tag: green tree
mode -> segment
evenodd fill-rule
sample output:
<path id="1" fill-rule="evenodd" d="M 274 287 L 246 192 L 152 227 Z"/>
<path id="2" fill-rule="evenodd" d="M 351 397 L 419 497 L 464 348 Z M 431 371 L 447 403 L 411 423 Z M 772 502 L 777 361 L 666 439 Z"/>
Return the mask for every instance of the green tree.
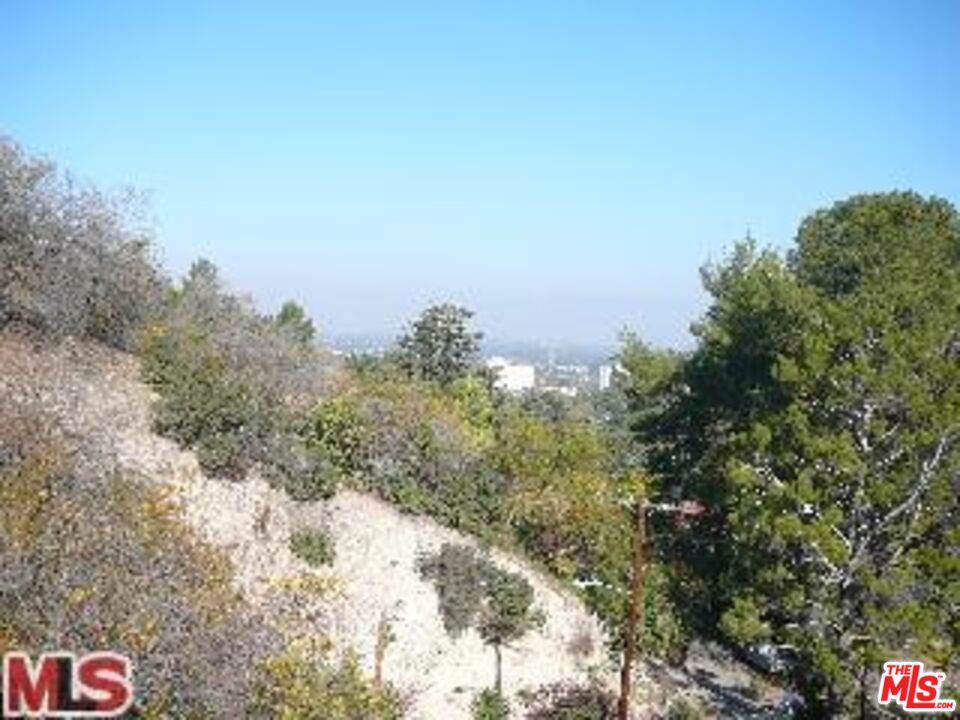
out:
<path id="1" fill-rule="evenodd" d="M 581 579 L 594 574 L 600 557 L 612 542 L 617 542 L 619 511 L 617 485 L 609 467 L 610 454 L 604 438 L 590 423 L 572 420 L 544 421 L 519 408 L 509 408 L 502 413 L 499 422 L 495 459 L 498 469 L 510 480 L 507 500 L 512 529 L 527 551 L 546 563 L 559 576 L 569 579 Z"/>
<path id="2" fill-rule="evenodd" d="M 315 326 L 301 305 L 293 301 L 287 301 L 282 306 L 275 319 L 276 326 L 287 332 L 296 340 L 304 345 L 308 345 L 314 340 L 316 333 Z"/>
<path id="3" fill-rule="evenodd" d="M 636 447 L 640 454 L 639 463 L 643 463 L 654 445 L 658 442 L 658 423 L 665 412 L 676 389 L 674 380 L 684 358 L 674 351 L 657 349 L 649 345 L 633 332 L 623 334 L 618 361 L 621 371 L 617 376 L 613 389 L 623 395 L 625 410 L 624 414 L 637 442 Z"/>
<path id="4" fill-rule="evenodd" d="M 520 639 L 529 631 L 538 628 L 544 621 L 543 614 L 534 608 L 534 592 L 532 586 L 523 576 L 494 567 L 490 567 L 487 572 L 486 583 L 486 600 L 480 612 L 478 630 L 484 641 L 494 649 L 496 658 L 495 692 L 502 695 L 502 648 L 510 643 Z"/>
<path id="5" fill-rule="evenodd" d="M 478 367 L 479 347 L 482 333 L 471 331 L 468 324 L 474 313 L 462 307 L 446 303 L 428 307 L 413 324 L 411 328 L 398 339 L 397 360 L 402 369 L 412 377 L 433 381 L 446 385 L 469 374 Z"/>
<path id="6" fill-rule="evenodd" d="M 618 451 L 622 463 L 632 472 L 633 482 L 623 490 L 623 502 L 628 505 L 632 535 L 629 572 L 622 574 L 613 606 L 606 614 L 608 624 L 613 626 L 624 653 L 624 660 L 621 670 L 621 703 L 629 703 L 634 648 L 642 654 L 659 656 L 678 663 L 685 657 L 688 635 L 682 613 L 677 610 L 688 602 L 681 579 L 682 575 L 670 561 L 669 550 L 676 522 L 686 520 L 674 510 L 665 513 L 654 512 L 647 506 L 652 497 L 661 500 L 660 478 L 654 470 L 652 459 L 664 446 L 661 427 L 665 414 L 678 394 L 677 375 L 684 358 L 674 351 L 654 348 L 630 331 L 623 334 L 618 361 L 619 370 L 611 387 L 612 395 L 621 397 L 622 410 L 614 415 L 630 430 L 630 443 L 619 438 Z M 671 495 L 672 506 L 680 498 Z"/>
<path id="7" fill-rule="evenodd" d="M 485 642 L 494 649 L 496 660 L 494 696 L 502 697 L 502 648 L 524 636 L 527 632 L 541 626 L 544 621 L 543 613 L 534 607 L 534 589 L 522 575 L 500 569 L 486 557 L 468 546 L 445 543 L 438 553 L 420 558 L 419 565 L 421 576 L 432 581 L 438 594 L 439 606 L 445 629 L 452 637 L 456 637 L 470 627 L 476 628 Z"/>
<path id="8" fill-rule="evenodd" d="M 669 413 L 672 442 L 659 459 L 672 478 L 672 491 L 701 497 L 710 511 L 695 533 L 680 534 L 675 547 L 695 571 L 690 597 L 710 597 L 697 608 L 742 643 L 767 638 L 797 647 L 802 662 L 795 679 L 805 692 L 813 715 L 866 716 L 874 676 L 884 659 L 908 654 L 942 668 L 957 668 L 960 539 L 957 478 L 960 454 L 960 218 L 947 202 L 910 193 L 857 196 L 813 215 L 801 225 L 796 248 L 786 261 L 744 244 L 726 264 L 704 274 L 714 301 L 698 331 L 699 347 L 683 371 L 685 391 Z"/>

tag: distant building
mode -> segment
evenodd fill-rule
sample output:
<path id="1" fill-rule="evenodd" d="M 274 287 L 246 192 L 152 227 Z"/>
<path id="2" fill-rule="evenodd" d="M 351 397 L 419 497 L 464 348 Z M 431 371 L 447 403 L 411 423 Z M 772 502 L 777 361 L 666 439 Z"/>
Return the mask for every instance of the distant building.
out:
<path id="1" fill-rule="evenodd" d="M 578 388 L 570 385 L 545 385 L 540 388 L 542 392 L 549 393 L 554 393 L 572 398 L 578 396 Z"/>
<path id="2" fill-rule="evenodd" d="M 613 366 L 608 364 L 598 366 L 598 386 L 601 391 L 609 388 L 612 382 Z"/>
<path id="3" fill-rule="evenodd" d="M 496 374 L 496 386 L 505 391 L 518 394 L 533 389 L 535 385 L 536 375 L 536 369 L 532 364 L 516 363 L 502 357 L 493 357 L 486 361 L 487 366 Z"/>

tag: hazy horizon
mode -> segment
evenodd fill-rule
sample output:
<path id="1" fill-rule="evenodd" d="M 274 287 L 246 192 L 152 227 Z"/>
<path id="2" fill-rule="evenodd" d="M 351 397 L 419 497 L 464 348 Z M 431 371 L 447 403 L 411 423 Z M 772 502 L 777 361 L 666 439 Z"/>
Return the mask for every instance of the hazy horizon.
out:
<path id="1" fill-rule="evenodd" d="M 477 324 L 492 340 L 612 346 L 627 325 L 658 346 L 689 346 L 688 328 L 706 306 L 697 270 L 749 232 L 761 243 L 786 248 L 805 214 L 855 193 L 907 188 L 960 201 L 960 143 L 954 120 L 959 115 L 960 4 L 883 2 L 637 6 L 630 4 L 538 3 L 484 5 L 353 3 L 343 6 L 101 2 L 94 4 L 7 2 L 0 9 L 4 38 L 0 76 L 8 98 L 0 107 L 0 132 L 106 189 L 131 185 L 149 192 L 162 257 L 169 270 L 181 274 L 198 255 L 215 261 L 232 288 L 249 293 L 268 311 L 290 297 L 303 303 L 325 335 L 370 334 L 392 337 L 429 302 L 452 300 L 475 310 Z"/>

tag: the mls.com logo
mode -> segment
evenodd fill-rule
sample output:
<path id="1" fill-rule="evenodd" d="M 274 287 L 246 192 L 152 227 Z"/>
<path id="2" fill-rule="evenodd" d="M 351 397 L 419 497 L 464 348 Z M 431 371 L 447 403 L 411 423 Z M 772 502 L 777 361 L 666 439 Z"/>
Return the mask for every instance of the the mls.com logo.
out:
<path id="1" fill-rule="evenodd" d="M 126 657 L 112 652 L 98 652 L 80 656 L 64 652 L 44 653 L 35 664 L 25 653 L 11 652 L 3 656 L 1 690 L 2 698 L 2 718 L 101 718 L 118 717 L 127 711 L 133 703 L 134 695 L 131 679 L 131 663 Z"/>
<path id="2" fill-rule="evenodd" d="M 923 663 L 908 661 L 885 662 L 878 695 L 878 702 L 882 705 L 887 705 L 891 702 L 896 702 L 907 712 L 922 712 L 926 713 L 951 712 L 956 711 L 956 701 L 951 699 L 939 699 L 945 675 L 941 672 L 923 672 Z"/>

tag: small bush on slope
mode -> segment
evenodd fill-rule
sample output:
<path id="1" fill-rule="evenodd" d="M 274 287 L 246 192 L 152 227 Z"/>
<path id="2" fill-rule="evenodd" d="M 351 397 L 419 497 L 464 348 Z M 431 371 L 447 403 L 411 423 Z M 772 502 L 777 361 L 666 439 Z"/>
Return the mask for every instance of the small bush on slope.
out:
<path id="1" fill-rule="evenodd" d="M 697 702 L 682 696 L 673 700 L 670 704 L 667 714 L 667 720 L 700 720 L 706 716 Z"/>
<path id="2" fill-rule="evenodd" d="M 509 720 L 510 714 L 510 707 L 506 698 L 496 691 L 488 688 L 478 693 L 471 704 L 471 714 L 472 720 Z"/>
<path id="3" fill-rule="evenodd" d="M 164 282 L 151 256 L 148 235 L 136 225 L 135 207 L 130 198 L 108 197 L 91 188 L 80 185 L 48 161 L 30 157 L 14 144 L 0 137 L 0 328 L 10 322 L 21 322 L 56 336 L 88 336 L 121 348 L 133 347 L 142 324 L 156 313 L 162 300 Z"/>
<path id="4" fill-rule="evenodd" d="M 397 691 L 388 684 L 381 687 L 364 677 L 355 656 L 348 654 L 338 662 L 309 651 L 295 643 L 284 652 L 266 661 L 262 668 L 262 680 L 256 687 L 250 707 L 250 716 L 278 720 L 399 720 L 404 716 L 405 704 Z"/>
<path id="5" fill-rule="evenodd" d="M 335 550 L 333 538 L 326 531 L 313 529 L 296 532 L 290 537 L 290 547 L 295 556 L 316 567 L 331 564 L 335 558 Z"/>
<path id="6" fill-rule="evenodd" d="M 197 540 L 181 522 L 175 508 L 166 495 L 116 471 L 113 461 L 56 434 L 48 421 L 35 416 L 13 414 L 8 409 L 0 418 L 0 648 L 15 648 L 33 653 L 54 648 L 78 652 L 107 648 L 128 654 L 134 660 L 136 688 L 140 704 L 158 715 L 181 716 L 201 711 L 219 717 L 238 717 L 249 690 L 251 675 L 260 657 L 272 650 L 273 640 L 253 619 L 230 588 L 227 560 Z"/>

